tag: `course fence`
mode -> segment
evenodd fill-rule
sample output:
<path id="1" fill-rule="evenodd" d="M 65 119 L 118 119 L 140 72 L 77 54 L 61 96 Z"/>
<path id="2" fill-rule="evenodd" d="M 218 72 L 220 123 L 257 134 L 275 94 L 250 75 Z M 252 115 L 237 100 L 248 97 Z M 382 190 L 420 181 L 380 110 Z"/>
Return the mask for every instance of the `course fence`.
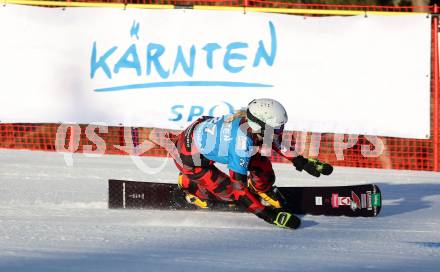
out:
<path id="1" fill-rule="evenodd" d="M 431 137 L 425 140 L 387 137 L 376 137 L 360 135 L 316 134 L 304 132 L 286 132 L 287 136 L 291 138 L 296 150 L 306 156 L 315 157 L 338 166 L 439 171 L 439 137 L 439 98 L 438 35 L 438 8 L 434 6 L 409 6 L 405 7 L 385 6 L 354 5 L 303 4 L 286 1 L 276 1 L 258 0 L 228 1 L 206 0 L 200 1 L 162 0 L 133 0 L 92 2 L 88 1 L 42 1 L 6 0 L 5 3 L 27 4 L 51 7 L 58 6 L 91 6 L 156 8 L 233 9 L 241 9 L 245 11 L 276 12 L 308 16 L 355 15 L 373 13 L 388 15 L 412 12 L 425 12 L 433 14 L 432 19 L 432 40 L 431 97 Z M 87 124 L 79 125 L 57 124 L 30 124 L 20 123 L 8 124 L 2 123 L 0 127 L 0 148 L 52 151 L 61 150 L 71 152 L 98 152 L 100 142 L 105 145 L 105 154 L 133 154 L 147 156 L 167 156 L 167 150 L 170 144 L 166 132 L 152 128 L 109 127 L 100 131 L 96 129 L 91 132 L 87 128 Z M 141 148 L 143 144 L 153 138 L 160 144 L 149 145 L 145 150 Z M 381 149 L 379 156 L 365 156 L 365 154 L 375 149 Z M 271 159 L 276 162 L 285 162 L 280 156 L 273 154 Z M 174 135 L 180 131 L 171 131 Z"/>

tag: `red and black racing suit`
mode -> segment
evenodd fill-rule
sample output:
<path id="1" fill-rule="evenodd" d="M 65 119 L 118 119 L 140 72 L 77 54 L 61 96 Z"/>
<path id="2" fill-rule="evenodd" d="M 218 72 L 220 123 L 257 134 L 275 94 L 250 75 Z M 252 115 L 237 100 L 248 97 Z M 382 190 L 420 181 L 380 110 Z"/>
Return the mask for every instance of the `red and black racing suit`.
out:
<path id="1" fill-rule="evenodd" d="M 203 156 L 193 143 L 193 133 L 196 126 L 210 117 L 204 117 L 198 119 L 179 135 L 175 143 L 179 156 L 181 162 L 175 161 L 177 167 L 183 175 L 182 185 L 183 189 L 203 200 L 212 199 L 224 201 L 230 201 L 245 207 L 251 212 L 268 221 L 273 221 L 271 212 L 251 193 L 247 187 L 247 176 L 229 170 L 229 176 L 217 168 L 212 161 Z M 275 181 L 275 175 L 270 160 L 257 152 L 250 160 L 248 168 L 253 186 L 259 191 L 264 192 L 270 189 Z"/>

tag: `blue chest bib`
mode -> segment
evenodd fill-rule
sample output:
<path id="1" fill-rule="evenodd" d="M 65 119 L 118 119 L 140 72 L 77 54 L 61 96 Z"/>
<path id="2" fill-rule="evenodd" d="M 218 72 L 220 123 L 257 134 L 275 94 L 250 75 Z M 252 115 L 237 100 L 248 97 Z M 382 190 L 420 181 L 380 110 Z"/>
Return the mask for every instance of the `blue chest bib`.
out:
<path id="1" fill-rule="evenodd" d="M 236 119 L 231 122 L 225 122 L 225 118 L 229 116 L 221 116 L 223 117 L 213 118 L 205 121 L 196 126 L 194 133 L 194 142 L 199 151 L 208 159 L 219 163 L 226 164 L 229 169 L 240 174 L 247 175 L 247 171 L 250 157 L 253 153 L 253 143 L 252 138 L 247 135 L 246 131 L 240 130 L 240 118 Z"/>

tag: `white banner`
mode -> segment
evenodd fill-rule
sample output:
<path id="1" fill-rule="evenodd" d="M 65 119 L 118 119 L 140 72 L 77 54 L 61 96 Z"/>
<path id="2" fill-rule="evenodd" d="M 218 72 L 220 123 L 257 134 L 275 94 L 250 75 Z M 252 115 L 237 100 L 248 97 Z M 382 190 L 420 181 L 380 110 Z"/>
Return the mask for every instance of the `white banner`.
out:
<path id="1" fill-rule="evenodd" d="M 391 136 L 413 138 L 427 138 L 430 133 L 430 19 L 428 15 L 394 16 L 310 17 L 262 13 L 223 11 L 80 8 L 59 9 L 8 5 L 0 8 L 0 76 L 0 122 L 62 122 L 122 124 L 129 126 L 156 127 L 182 129 L 201 115 L 221 115 L 243 107 L 254 98 L 271 97 L 279 100 L 285 105 L 289 116 L 288 130 Z"/>

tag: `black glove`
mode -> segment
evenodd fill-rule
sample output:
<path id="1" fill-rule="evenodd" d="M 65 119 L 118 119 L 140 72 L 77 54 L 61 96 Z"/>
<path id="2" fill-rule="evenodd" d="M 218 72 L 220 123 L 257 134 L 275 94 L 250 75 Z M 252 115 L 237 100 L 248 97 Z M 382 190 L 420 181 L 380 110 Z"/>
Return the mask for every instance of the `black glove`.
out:
<path id="1" fill-rule="evenodd" d="M 295 166 L 296 170 L 300 171 L 304 170 L 308 173 L 313 176 L 318 177 L 320 176 L 320 174 L 326 175 L 330 175 L 332 173 L 333 169 L 333 168 L 330 164 L 324 163 L 316 159 L 309 158 L 305 158 L 302 156 L 297 156 L 293 161 L 293 165 Z"/>

